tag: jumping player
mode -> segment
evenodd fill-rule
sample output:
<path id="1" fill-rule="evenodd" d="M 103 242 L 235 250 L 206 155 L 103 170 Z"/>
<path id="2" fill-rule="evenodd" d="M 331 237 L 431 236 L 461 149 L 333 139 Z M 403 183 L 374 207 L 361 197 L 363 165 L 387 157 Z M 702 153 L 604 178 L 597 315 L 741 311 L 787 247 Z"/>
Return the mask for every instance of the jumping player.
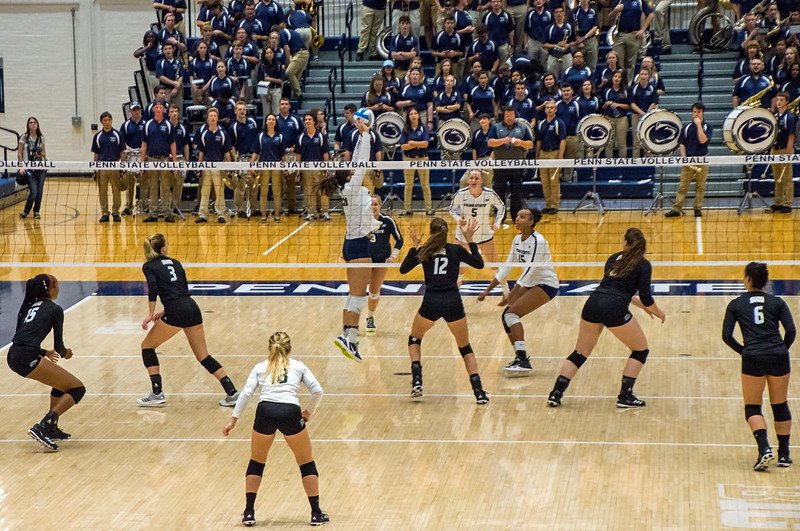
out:
<path id="1" fill-rule="evenodd" d="M 163 234 L 156 234 L 144 240 L 144 251 L 146 259 L 142 269 L 147 281 L 149 307 L 147 316 L 142 323 L 142 327 L 145 331 L 150 324 L 155 323 L 141 343 L 143 361 L 151 380 L 152 391 L 149 395 L 137 400 L 138 404 L 144 407 L 163 406 L 166 400 L 163 390 L 159 362 L 155 349 L 178 333 L 182 329 L 196 358 L 207 371 L 218 379 L 226 393 L 226 397 L 219 401 L 220 406 L 231 407 L 235 405 L 238 395 L 236 388 L 220 363 L 209 355 L 204 333 L 202 316 L 199 307 L 190 296 L 185 272 L 179 261 L 167 255 L 167 243 Z M 156 313 L 156 299 L 160 296 L 164 311 Z"/>
<path id="2" fill-rule="evenodd" d="M 234 408 L 230 422 L 223 429 L 224 436 L 228 436 L 236 425 L 251 396 L 257 388 L 261 388 L 260 400 L 256 412 L 251 438 L 251 456 L 246 473 L 246 507 L 243 514 L 243 525 L 252 527 L 256 523 L 254 511 L 255 500 L 261 483 L 267 457 L 275 437 L 276 430 L 280 430 L 293 453 L 300 469 L 302 480 L 311 508 L 311 525 L 321 525 L 329 522 L 329 516 L 320 509 L 318 474 L 313 456 L 310 439 L 305 426 L 314 413 L 323 395 L 322 387 L 309 369 L 302 362 L 289 357 L 292 348 L 289 336 L 284 332 L 276 332 L 269 339 L 268 347 L 269 351 L 268 359 L 257 364 L 251 372 Z M 298 389 L 301 383 L 311 392 L 310 402 L 306 410 L 301 410 L 298 397 Z"/>
<path id="3" fill-rule="evenodd" d="M 767 437 L 767 427 L 761 408 L 764 386 L 768 386 L 775 427 L 778 439 L 778 467 L 789 467 L 792 463 L 790 452 L 791 413 L 787 401 L 788 388 L 791 369 L 790 365 L 789 350 L 796 336 L 796 328 L 789 308 L 783 300 L 762 291 L 768 280 L 767 264 L 752 262 L 746 266 L 744 273 L 744 285 L 747 292 L 732 301 L 727 307 L 723 323 L 722 338 L 727 345 L 742 356 L 741 377 L 746 419 L 758 444 L 758 458 L 753 468 L 757 471 L 765 470 L 775 458 Z M 745 345 L 740 344 L 733 336 L 734 327 L 738 322 Z M 778 327 L 783 324 L 784 335 L 782 338 Z"/>
<path id="4" fill-rule="evenodd" d="M 12 370 L 21 376 L 38 381 L 52 388 L 50 394 L 50 409 L 40 422 L 34 425 L 28 430 L 28 434 L 45 448 L 52 451 L 57 451 L 59 447 L 55 441 L 70 439 L 70 434 L 63 432 L 58 425 L 59 417 L 74 405 L 80 402 L 86 391 L 81 381 L 64 369 L 57 365 L 59 358 L 71 359 L 73 350 L 65 348 L 63 340 L 63 329 L 64 313 L 62 308 L 54 302 L 60 292 L 57 279 L 51 275 L 41 274 L 27 280 L 24 299 L 19 311 L 15 335 L 7 355 L 7 363 Z M 41 344 L 52 329 L 54 340 L 54 348 L 49 350 L 41 348 Z"/>
<path id="5" fill-rule="evenodd" d="M 425 334 L 439 318 L 444 318 L 455 339 L 466 368 L 477 403 L 481 405 L 489 402 L 488 394 L 483 390 L 475 356 L 469 342 L 468 328 L 462 300 L 457 286 L 460 263 L 465 263 L 476 269 L 482 269 L 484 265 L 477 246 L 472 239 L 478 228 L 476 219 L 469 218 L 461 220 L 461 229 L 469 248 L 469 252 L 459 245 L 447 243 L 448 225 L 442 218 L 434 218 L 430 224 L 430 234 L 426 242 L 420 246 L 421 238 L 412 227 L 410 235 L 413 245 L 400 267 L 400 273 L 405 274 L 421 264 L 423 268 L 426 288 L 422 303 L 414 319 L 408 341 L 412 375 L 412 398 L 421 398 L 423 391 L 421 355 L 421 343 Z"/>
<path id="6" fill-rule="evenodd" d="M 624 250 L 611 255 L 606 262 L 604 277 L 595 291 L 590 295 L 583 308 L 575 350 L 566 359 L 562 365 L 561 371 L 548 398 L 548 405 L 555 408 L 561 404 L 561 399 L 571 380 L 592 352 L 604 328 L 608 329 L 632 351 L 623 372 L 621 388 L 616 404 L 620 408 L 634 408 L 645 407 L 646 403 L 633 395 L 633 387 L 649 353 L 647 340 L 637 320 L 629 311 L 629 303 L 642 309 L 652 317 L 658 317 L 663 323 L 666 318 L 665 313 L 656 304 L 651 293 L 652 266 L 644 256 L 646 249 L 646 239 L 638 228 L 629 228 L 624 235 Z"/>
<path id="7" fill-rule="evenodd" d="M 397 259 L 402 248 L 404 241 L 396 223 L 392 217 L 381 213 L 381 198 L 377 195 L 372 195 L 372 211 L 374 218 L 380 222 L 380 227 L 373 232 L 374 238 L 370 242 L 370 251 L 372 263 L 394 263 Z M 366 322 L 366 334 L 375 334 L 377 330 L 374 318 L 374 313 L 378 305 L 382 285 L 388 272 L 388 268 L 382 267 L 372 268 L 369 283 L 368 312 Z M 390 243 L 390 237 L 394 239 L 394 247 Z"/>
<path id="8" fill-rule="evenodd" d="M 542 218 L 542 213 L 537 209 L 522 208 L 517 214 L 515 225 L 520 234 L 514 238 L 506 261 L 509 265 L 501 268 L 484 292 L 477 298 L 481 302 L 498 284 L 504 284 L 513 263 L 532 264 L 525 268 L 508 296 L 504 297 L 500 304 L 506 304 L 501 318 L 504 329 L 515 351 L 515 359 L 504 368 L 507 376 L 528 376 L 532 369 L 524 338 L 524 329 L 520 319 L 539 308 L 557 296 L 559 289 L 559 279 L 552 265 L 549 244 L 543 236 L 535 231 L 535 226 Z"/>

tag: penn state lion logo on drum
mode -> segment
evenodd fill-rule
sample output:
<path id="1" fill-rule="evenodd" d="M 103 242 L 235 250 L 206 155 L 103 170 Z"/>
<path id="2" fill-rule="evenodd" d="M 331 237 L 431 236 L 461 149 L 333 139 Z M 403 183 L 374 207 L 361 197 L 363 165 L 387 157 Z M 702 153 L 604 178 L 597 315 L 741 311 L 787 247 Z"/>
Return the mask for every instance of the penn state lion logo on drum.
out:
<path id="1" fill-rule="evenodd" d="M 742 105 L 736 108 L 727 116 L 723 125 L 723 139 L 729 149 L 736 153 L 751 154 L 758 154 L 767 152 L 774 145 L 778 131 L 778 126 L 776 117 L 767 109 Z"/>
<path id="2" fill-rule="evenodd" d="M 611 141 L 613 134 L 613 129 L 610 122 L 606 117 L 599 114 L 589 114 L 581 119 L 577 126 L 577 132 L 581 141 L 587 148 L 598 151 L 604 147 Z"/>
<path id="3" fill-rule="evenodd" d="M 637 133 L 646 150 L 657 155 L 661 155 L 671 153 L 678 148 L 680 133 L 682 126 L 682 122 L 677 115 L 669 111 L 662 109 L 653 109 L 642 116 L 637 126 Z"/>

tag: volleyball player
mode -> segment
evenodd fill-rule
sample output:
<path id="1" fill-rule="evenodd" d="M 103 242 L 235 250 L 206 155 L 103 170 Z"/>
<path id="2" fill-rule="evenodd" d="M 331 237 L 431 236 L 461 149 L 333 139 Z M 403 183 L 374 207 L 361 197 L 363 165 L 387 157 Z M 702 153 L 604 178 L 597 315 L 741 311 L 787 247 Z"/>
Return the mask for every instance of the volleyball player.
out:
<path id="1" fill-rule="evenodd" d="M 277 430 L 281 432 L 294 455 L 300 469 L 302 480 L 311 508 L 311 525 L 318 526 L 326 523 L 330 520 L 328 515 L 320 509 L 318 474 L 313 456 L 310 439 L 305 426 L 314 413 L 324 391 L 313 374 L 302 362 L 289 357 L 292 348 L 289 336 L 284 332 L 275 332 L 269 339 L 268 347 L 269 351 L 268 359 L 255 365 L 235 405 L 230 422 L 223 429 L 224 436 L 228 436 L 236 425 L 252 394 L 259 386 L 261 390 L 251 437 L 251 457 L 247 467 L 245 484 L 246 502 L 242 523 L 246 526 L 252 526 L 256 523 L 254 510 L 255 500 L 261 483 L 266 460 Z M 301 383 L 311 392 L 311 399 L 306 409 L 301 410 L 297 393 Z"/>
<path id="2" fill-rule="evenodd" d="M 372 263 L 394 263 L 402 248 L 404 241 L 396 223 L 390 216 L 381 213 L 381 197 L 373 193 L 372 198 L 372 212 L 375 219 L 380 222 L 380 227 L 373 231 L 374 238 L 370 242 L 370 251 Z M 379 302 L 381 288 L 388 271 L 386 267 L 376 267 L 371 269 L 369 285 L 368 311 L 365 330 L 367 334 L 375 334 L 377 330 L 374 319 L 374 314 Z M 390 243 L 390 238 L 394 239 L 394 247 Z"/>
<path id="3" fill-rule="evenodd" d="M 628 228 L 624 236 L 624 250 L 613 254 L 606 260 L 604 277 L 595 291 L 590 295 L 583 308 L 575 350 L 566 359 L 562 365 L 560 373 L 548 398 L 548 406 L 559 407 L 563 395 L 572 379 L 594 349 L 602 331 L 606 328 L 632 351 L 623 372 L 621 388 L 616 405 L 620 408 L 634 408 L 645 407 L 646 403 L 633 394 L 634 384 L 649 354 L 647 340 L 637 320 L 629 311 L 629 304 L 642 308 L 649 316 L 658 318 L 663 322 L 667 317 L 654 301 L 651 292 L 652 266 L 644 256 L 646 249 L 646 239 L 638 228 Z"/>
<path id="4" fill-rule="evenodd" d="M 500 303 L 506 305 L 501 317 L 502 324 L 515 351 L 515 359 L 504 368 L 505 374 L 509 376 L 528 376 L 532 369 L 526 346 L 521 318 L 536 310 L 556 297 L 560 286 L 558 277 L 552 265 L 549 244 L 543 236 L 535 231 L 535 226 L 542 218 L 542 213 L 537 209 L 524 208 L 519 211 L 515 220 L 515 227 L 521 233 L 514 238 L 506 261 L 509 265 L 501 268 L 485 290 L 477 298 L 481 302 L 499 284 L 504 283 L 511 269 L 511 264 L 517 263 L 532 264 L 524 269 L 510 293 Z"/>
<path id="5" fill-rule="evenodd" d="M 53 275 L 40 274 L 27 280 L 24 299 L 18 314 L 16 329 L 7 357 L 7 363 L 12 370 L 21 376 L 38 381 L 52 388 L 50 394 L 50 409 L 41 421 L 30 428 L 27 433 L 45 448 L 56 452 L 59 447 L 55 441 L 70 439 L 71 435 L 62 431 L 58 425 L 59 417 L 82 399 L 86 391 L 82 382 L 66 370 L 57 365 L 59 358 L 69 359 L 73 356 L 72 350 L 65 347 L 63 340 L 63 328 L 64 310 L 54 302 L 60 292 L 57 279 Z M 53 349 L 44 349 L 40 346 L 52 329 L 54 344 Z"/>
<path id="6" fill-rule="evenodd" d="M 767 438 L 767 427 L 761 408 L 762 398 L 765 382 L 768 388 L 775 428 L 779 442 L 778 453 L 778 467 L 787 467 L 791 466 L 790 447 L 791 414 L 787 401 L 787 395 L 791 368 L 789 350 L 796 336 L 796 328 L 789 308 L 783 300 L 762 291 L 768 280 L 767 264 L 751 262 L 744 269 L 744 285 L 747 292 L 730 302 L 727 307 L 723 323 L 722 338 L 727 345 L 742 356 L 741 378 L 746 420 L 758 444 L 758 458 L 753 468 L 757 471 L 766 470 L 775 457 Z M 740 344 L 733 336 L 734 327 L 738 322 L 745 345 Z M 782 339 L 779 328 L 781 323 L 785 333 Z"/>
<path id="7" fill-rule="evenodd" d="M 460 263 L 465 263 L 476 269 L 483 269 L 484 263 L 473 237 L 478 229 L 476 218 L 464 218 L 461 222 L 461 230 L 469 247 L 469 252 L 459 245 L 447 243 L 448 225 L 444 220 L 437 217 L 430 222 L 430 234 L 426 242 L 420 246 L 421 238 L 412 227 L 410 235 L 413 245 L 400 267 L 400 273 L 405 274 L 421 264 L 423 268 L 426 288 L 422 303 L 413 321 L 408 341 L 412 375 L 412 398 L 421 398 L 423 391 L 421 356 L 421 343 L 425 334 L 440 318 L 444 318 L 455 340 L 463 359 L 477 403 L 481 405 L 489 402 L 488 394 L 483 390 L 475 356 L 469 342 L 468 328 L 462 300 L 457 286 Z"/>
<path id="8" fill-rule="evenodd" d="M 220 406 L 231 407 L 235 405 L 238 395 L 236 388 L 220 363 L 209 355 L 204 333 L 202 316 L 199 307 L 190 296 L 185 271 L 179 261 L 167 255 L 167 243 L 163 234 L 156 234 L 144 240 L 144 251 L 146 259 L 142 269 L 147 281 L 149 308 L 147 316 L 142 323 L 142 328 L 146 331 L 150 323 L 154 324 L 141 344 L 143 362 L 151 379 L 152 391 L 149 395 L 137 400 L 139 405 L 144 407 L 163 406 L 166 400 L 163 390 L 159 361 L 155 349 L 178 333 L 182 329 L 198 362 L 211 374 L 218 379 L 226 393 L 226 397 L 219 401 Z M 156 313 L 156 301 L 160 297 L 164 310 Z"/>
<path id="9" fill-rule="evenodd" d="M 372 210 L 372 198 L 367 188 L 363 185 L 366 169 L 360 166 L 350 178 L 348 172 L 340 172 L 320 181 L 319 190 L 328 197 L 340 190 L 346 221 L 345 239 L 343 245 L 343 256 L 346 262 L 357 264 L 372 262 L 370 247 L 371 234 L 380 227 L 380 223 L 374 216 Z M 349 288 L 349 292 L 343 312 L 343 332 L 333 342 L 347 358 L 358 361 L 362 360 L 358 347 L 358 334 L 360 315 L 367 303 L 367 288 L 371 275 L 371 267 L 348 267 L 346 271 Z M 369 131 L 373 120 L 356 119 L 359 136 L 353 152 L 352 162 L 365 162 L 369 160 L 371 141 Z"/>

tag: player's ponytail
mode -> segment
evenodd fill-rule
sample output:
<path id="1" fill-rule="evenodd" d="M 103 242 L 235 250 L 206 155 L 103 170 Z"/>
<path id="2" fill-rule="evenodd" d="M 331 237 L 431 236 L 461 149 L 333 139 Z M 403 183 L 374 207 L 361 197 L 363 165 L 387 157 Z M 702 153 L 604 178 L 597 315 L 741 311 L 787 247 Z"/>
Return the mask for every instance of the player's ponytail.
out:
<path id="1" fill-rule="evenodd" d="M 144 252 L 146 260 L 149 261 L 162 255 L 162 251 L 166 244 L 166 240 L 163 234 L 157 233 L 145 239 L 143 243 Z"/>
<path id="2" fill-rule="evenodd" d="M 291 342 L 287 332 L 280 331 L 272 334 L 269 339 L 268 344 L 269 353 L 267 361 L 267 372 L 273 385 L 281 382 L 288 368 L 289 364 L 289 355 L 291 351 Z"/>
<path id="3" fill-rule="evenodd" d="M 626 244 L 625 249 L 611 268 L 610 275 L 616 277 L 623 277 L 632 272 L 641 260 L 646 252 L 646 240 L 641 230 L 631 227 L 625 233 L 624 237 Z"/>
<path id="4" fill-rule="evenodd" d="M 430 224 L 430 234 L 427 241 L 420 246 L 417 251 L 417 255 L 419 262 L 423 262 L 430 258 L 436 253 L 446 246 L 448 234 L 448 225 L 446 221 L 437 217 L 432 220 Z"/>
<path id="5" fill-rule="evenodd" d="M 25 317 L 30 306 L 36 302 L 50 298 L 49 290 L 55 284 L 56 280 L 52 275 L 40 274 L 27 280 L 24 298 L 18 314 L 17 327 L 21 322 L 24 317 Z"/>
<path id="6" fill-rule="evenodd" d="M 350 173 L 348 170 L 340 170 L 336 171 L 328 172 L 328 175 L 318 183 L 315 187 L 323 194 L 330 197 L 341 191 L 341 190 L 349 179 Z"/>

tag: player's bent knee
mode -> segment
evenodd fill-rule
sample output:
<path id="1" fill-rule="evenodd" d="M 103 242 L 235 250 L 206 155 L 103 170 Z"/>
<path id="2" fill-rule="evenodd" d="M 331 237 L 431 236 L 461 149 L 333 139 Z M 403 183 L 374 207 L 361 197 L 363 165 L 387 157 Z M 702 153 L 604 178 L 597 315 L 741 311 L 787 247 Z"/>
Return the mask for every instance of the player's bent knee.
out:
<path id="1" fill-rule="evenodd" d="M 573 351 L 567 358 L 567 360 L 574 364 L 578 369 L 587 361 L 587 357 L 583 355 L 576 351 Z"/>
<path id="2" fill-rule="evenodd" d="M 511 331 L 509 326 L 507 325 L 505 319 L 505 315 L 510 311 L 509 307 L 506 307 L 502 313 L 501 316 L 501 322 L 503 327 L 506 334 L 510 334 Z"/>
<path id="3" fill-rule="evenodd" d="M 222 369 L 222 365 L 210 355 L 199 362 L 209 373 L 213 375 L 215 373 L 220 369 Z"/>
<path id="4" fill-rule="evenodd" d="M 369 295 L 369 299 L 372 300 L 378 300 L 380 297 L 380 293 L 374 293 L 370 292 Z"/>
<path id="5" fill-rule="evenodd" d="M 159 361 L 155 349 L 142 348 L 142 356 L 143 362 L 145 367 L 159 366 Z"/>
<path id="6" fill-rule="evenodd" d="M 745 408 L 745 418 L 748 419 L 753 416 L 763 416 L 761 404 L 746 404 L 744 410 Z"/>
<path id="7" fill-rule="evenodd" d="M 509 310 L 503 314 L 503 319 L 505 324 L 509 330 L 516 324 L 520 323 L 521 321 L 520 317 L 514 313 Z"/>
<path id="8" fill-rule="evenodd" d="M 265 467 L 265 463 L 260 463 L 251 459 L 248 464 L 246 474 L 246 476 L 254 475 L 259 477 L 263 476 L 263 474 Z"/>
<path id="9" fill-rule="evenodd" d="M 459 347 L 459 353 L 461 354 L 462 358 L 468 355 L 473 353 L 473 350 L 470 344 L 467 344 L 467 345 L 463 347 Z"/>
<path id="10" fill-rule="evenodd" d="M 66 393 L 70 395 L 73 399 L 76 405 L 78 404 L 84 396 L 86 392 L 86 388 L 84 386 L 80 386 L 68 390 Z"/>
<path id="11" fill-rule="evenodd" d="M 790 421 L 792 418 L 790 410 L 787 401 L 779 404 L 772 404 L 771 407 L 773 412 L 774 422 L 783 422 Z"/>
<path id="12" fill-rule="evenodd" d="M 367 303 L 367 296 L 348 296 L 346 300 L 345 310 L 353 313 L 360 314 L 366 305 Z"/>
<path id="13" fill-rule="evenodd" d="M 416 336 L 409 335 L 408 340 L 408 344 L 409 346 L 413 345 L 417 345 L 421 346 L 422 338 L 414 337 Z"/>
<path id="14" fill-rule="evenodd" d="M 313 460 L 309 462 L 299 466 L 302 477 L 311 476 L 319 476 L 315 463 Z"/>
<path id="15" fill-rule="evenodd" d="M 50 394 L 51 397 L 55 398 L 59 398 L 65 394 L 65 392 L 55 388 L 52 388 Z"/>
<path id="16" fill-rule="evenodd" d="M 630 358 L 640 362 L 640 363 L 645 364 L 647 358 L 649 354 L 649 349 L 642 350 L 635 350 L 631 352 Z"/>

